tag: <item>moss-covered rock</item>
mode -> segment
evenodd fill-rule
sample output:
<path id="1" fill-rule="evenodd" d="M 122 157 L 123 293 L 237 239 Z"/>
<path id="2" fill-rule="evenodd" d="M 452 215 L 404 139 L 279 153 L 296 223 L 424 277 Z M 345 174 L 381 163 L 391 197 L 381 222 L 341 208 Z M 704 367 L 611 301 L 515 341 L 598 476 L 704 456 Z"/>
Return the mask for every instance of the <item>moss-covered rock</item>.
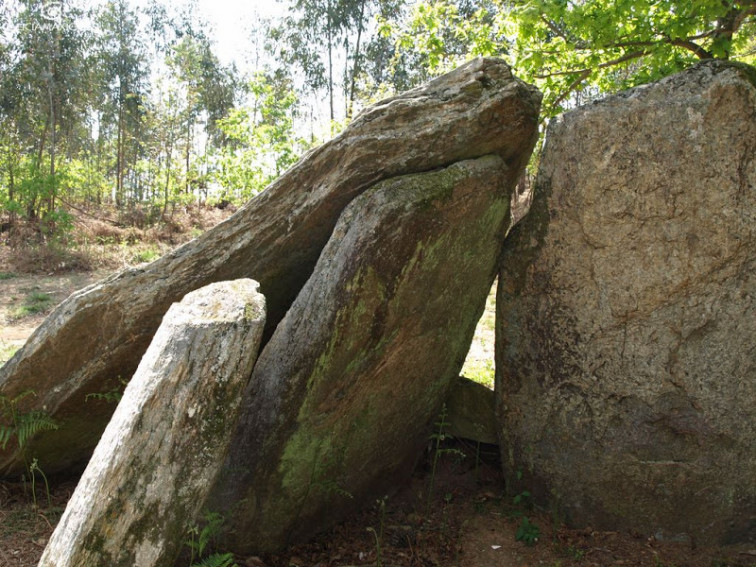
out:
<path id="1" fill-rule="evenodd" d="M 240 552 L 270 550 L 303 540 L 341 519 L 352 510 L 392 491 L 409 476 L 453 382 L 457 379 L 496 272 L 501 243 L 510 223 L 510 195 L 519 174 L 498 156 L 489 156 L 423 174 L 395 178 L 376 185 L 346 207 L 311 277 L 263 351 L 250 381 L 244 414 L 225 473 L 212 502 L 218 509 L 233 510 L 231 548 Z"/>

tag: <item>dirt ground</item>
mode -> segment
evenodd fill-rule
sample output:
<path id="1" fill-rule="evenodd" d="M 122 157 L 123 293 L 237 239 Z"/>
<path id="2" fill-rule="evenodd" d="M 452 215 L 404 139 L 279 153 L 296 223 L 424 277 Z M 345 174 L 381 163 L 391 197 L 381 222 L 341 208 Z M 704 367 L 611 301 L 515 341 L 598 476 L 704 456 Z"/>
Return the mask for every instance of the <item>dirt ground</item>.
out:
<path id="1" fill-rule="evenodd" d="M 48 276 L 30 275 L 17 275 L 10 272 L 4 272 L 0 264 L 0 276 L 0 364 L 6 361 L 14 351 L 21 347 L 28 337 L 44 319 L 51 309 L 73 292 L 86 286 L 106 276 L 110 272 L 102 270 L 95 272 L 74 272 Z M 41 310 L 35 314 L 23 310 L 25 305 L 35 305 L 34 298 L 49 296 L 50 301 L 36 301 Z"/>
<path id="2" fill-rule="evenodd" d="M 398 493 L 376 503 L 349 520 L 322 534 L 310 543 L 292 548 L 278 555 L 235 556 L 238 567 L 350 567 L 355 566 L 396 567 L 597 567 L 610 566 L 663 567 L 756 567 L 756 551 L 745 546 L 714 549 L 691 549 L 689 545 L 654 541 L 639 534 L 595 531 L 590 528 L 575 530 L 556 524 L 548 512 L 530 509 L 503 494 L 503 483 L 494 457 L 475 466 L 475 447 L 455 442 L 454 449 L 466 452 L 462 459 L 457 452 L 443 458 L 434 478 L 430 473 L 431 452 L 426 455 L 411 482 Z M 75 486 L 75 481 L 51 479 L 53 488 L 49 506 L 44 491 L 37 488 L 38 510 L 32 506 L 29 485 L 0 483 L 0 567 L 32 567 L 36 564 Z M 539 532 L 530 545 L 516 538 L 525 517 Z M 190 567 L 189 557 L 184 557 L 175 565 Z M 434 497 L 429 507 L 426 496 L 431 486 Z"/>
<path id="3" fill-rule="evenodd" d="M 548 511 L 529 509 L 526 502 L 515 504 L 512 496 L 505 495 L 494 446 L 479 454 L 474 445 L 452 440 L 454 451 L 443 455 L 440 470 L 434 477 L 430 473 L 431 451 L 424 455 L 410 485 L 308 543 L 274 556 L 234 557 L 239 567 L 345 567 L 349 566 L 518 567 L 550 566 L 554 567 L 622 565 L 644 567 L 756 567 L 756 548 L 746 546 L 692 550 L 691 545 L 662 542 L 633 533 L 593 531 L 590 527 L 576 531 L 559 524 Z M 75 479 L 51 479 L 50 502 L 38 481 L 35 490 L 38 507 L 34 507 L 30 483 L 0 483 L 0 567 L 28 567 L 35 566 L 75 486 Z M 9 274 L 0 262 L 0 364 L 9 358 L 43 319 L 46 313 L 72 292 L 107 275 L 106 271 L 29 276 Z M 480 367 L 491 354 L 493 331 L 493 300 L 489 304 L 475 342 L 489 342 L 473 346 L 473 365 Z M 45 296 L 41 312 L 29 314 L 22 308 Z M 426 496 L 430 487 L 434 496 L 430 506 Z M 530 534 L 530 546 L 521 540 Z M 188 559 L 177 565 L 189 565 Z"/>

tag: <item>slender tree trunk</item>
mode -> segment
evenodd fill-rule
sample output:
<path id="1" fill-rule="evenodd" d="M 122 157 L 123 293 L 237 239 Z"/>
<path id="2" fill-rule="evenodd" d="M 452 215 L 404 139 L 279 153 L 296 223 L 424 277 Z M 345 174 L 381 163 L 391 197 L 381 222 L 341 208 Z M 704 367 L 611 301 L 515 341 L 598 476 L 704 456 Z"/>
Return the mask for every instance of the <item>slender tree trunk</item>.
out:
<path id="1" fill-rule="evenodd" d="M 56 172 L 56 117 L 54 99 L 52 87 L 52 77 L 48 86 L 48 90 L 50 106 L 51 137 L 50 148 L 50 181 L 51 185 L 47 200 L 48 213 L 52 213 L 55 209 L 55 205 L 57 186 L 57 181 L 55 176 Z M 55 222 L 51 221 L 49 227 L 50 234 L 55 233 Z M 54 76 L 51 69 L 51 77 Z"/>
<path id="2" fill-rule="evenodd" d="M 333 45 L 333 32 L 332 9 L 330 0 L 327 5 L 327 33 L 328 55 L 328 86 L 330 115 L 330 131 L 333 135 L 334 110 L 333 79 L 333 59 L 332 55 Z"/>
<path id="3" fill-rule="evenodd" d="M 361 37 L 363 30 L 364 11 L 366 2 L 362 0 L 360 4 L 360 11 L 357 36 L 356 40 L 354 56 L 354 61 L 352 69 L 351 80 L 349 89 L 347 113 L 347 120 L 351 120 L 353 113 L 353 107 L 355 98 L 356 84 L 357 77 L 360 71 L 361 45 Z"/>
<path id="4" fill-rule="evenodd" d="M 190 191 L 190 153 L 192 138 L 192 128 L 191 119 L 188 119 L 187 122 L 186 145 L 185 154 L 185 194 L 189 195 Z"/>
<path id="5" fill-rule="evenodd" d="M 173 133 L 171 132 L 167 150 L 166 155 L 166 173 L 164 191 L 164 202 L 162 214 L 162 218 L 166 215 L 169 202 L 170 188 L 171 166 L 172 153 L 173 145 Z"/>
<path id="6" fill-rule="evenodd" d="M 122 197 L 123 193 L 123 181 L 122 177 L 123 173 L 123 154 L 122 149 L 123 139 L 123 110 L 122 103 L 119 99 L 119 114 L 117 128 L 116 153 L 116 206 L 118 210 L 121 210 L 123 203 Z"/>
<path id="7" fill-rule="evenodd" d="M 95 169 L 97 173 L 101 173 L 102 153 L 102 147 L 103 143 L 101 134 L 98 129 L 97 149 L 96 162 Z M 99 207 L 102 203 L 102 185 L 98 182 L 96 193 L 96 202 Z M 101 125 L 101 119 L 100 122 Z"/>
<path id="8" fill-rule="evenodd" d="M 343 72 L 344 98 L 343 102 L 344 106 L 345 117 L 348 119 L 349 115 L 349 107 L 350 105 L 348 87 L 350 83 L 350 73 L 348 64 L 350 51 L 350 44 L 348 34 L 345 34 L 344 41 L 345 63 Z"/>
<path id="9" fill-rule="evenodd" d="M 15 182 L 13 161 L 13 156 L 11 150 L 11 146 L 10 143 L 7 147 L 8 180 L 9 178 L 8 191 L 9 202 L 13 202 L 15 195 Z M 16 221 L 16 213 L 14 208 L 9 211 L 9 224 L 11 227 L 15 225 Z"/>

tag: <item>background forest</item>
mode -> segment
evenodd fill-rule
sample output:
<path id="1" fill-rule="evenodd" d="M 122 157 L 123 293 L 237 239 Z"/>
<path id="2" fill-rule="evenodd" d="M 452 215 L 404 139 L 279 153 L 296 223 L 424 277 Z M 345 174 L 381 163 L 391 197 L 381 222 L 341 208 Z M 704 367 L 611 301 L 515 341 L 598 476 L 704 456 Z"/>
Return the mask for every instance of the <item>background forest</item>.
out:
<path id="1" fill-rule="evenodd" d="M 505 57 L 519 76 L 545 92 L 543 119 L 591 98 L 668 75 L 704 58 L 728 58 L 753 63 L 756 59 L 756 1 L 714 0 L 573 0 L 279 0 L 277 16 L 239 23 L 250 28 L 250 53 L 238 54 L 247 64 L 243 70 L 218 58 L 213 29 L 199 19 L 191 2 L 178 7 L 168 0 L 0 0 L 0 222 L 10 244 L 33 242 L 73 247 L 78 243 L 73 214 L 93 216 L 122 227 L 146 227 L 167 222 L 177 210 L 198 204 L 239 205 L 266 187 L 306 150 L 336 133 L 370 102 L 415 86 L 477 55 Z"/>

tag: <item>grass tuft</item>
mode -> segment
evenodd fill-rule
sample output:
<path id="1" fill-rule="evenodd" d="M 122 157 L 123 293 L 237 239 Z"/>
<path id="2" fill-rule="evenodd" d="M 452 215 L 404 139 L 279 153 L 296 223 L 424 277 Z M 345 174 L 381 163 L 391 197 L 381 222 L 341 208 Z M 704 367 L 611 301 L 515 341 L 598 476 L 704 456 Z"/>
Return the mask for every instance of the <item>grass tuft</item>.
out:
<path id="1" fill-rule="evenodd" d="M 27 297 L 24 305 L 17 308 L 12 312 L 11 317 L 12 320 L 16 320 L 33 315 L 46 312 L 52 308 L 54 301 L 52 297 L 47 293 L 36 291 L 32 291 Z"/>

